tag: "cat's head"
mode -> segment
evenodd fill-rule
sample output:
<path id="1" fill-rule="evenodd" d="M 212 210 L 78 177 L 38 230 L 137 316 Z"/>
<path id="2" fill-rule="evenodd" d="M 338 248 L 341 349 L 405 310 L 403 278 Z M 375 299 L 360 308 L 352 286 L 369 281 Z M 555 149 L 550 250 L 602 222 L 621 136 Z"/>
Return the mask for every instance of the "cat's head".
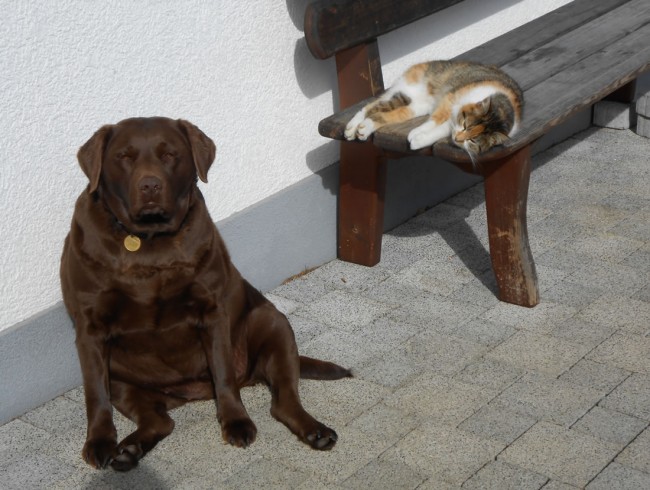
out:
<path id="1" fill-rule="evenodd" d="M 500 106 L 502 101 L 495 102 L 494 97 L 506 97 L 498 93 L 477 103 L 464 104 L 458 111 L 452 125 L 452 140 L 458 146 L 466 150 L 474 163 L 477 155 L 485 152 L 495 146 L 503 144 L 508 141 L 510 132 L 514 123 L 513 116 L 504 112 Z"/>

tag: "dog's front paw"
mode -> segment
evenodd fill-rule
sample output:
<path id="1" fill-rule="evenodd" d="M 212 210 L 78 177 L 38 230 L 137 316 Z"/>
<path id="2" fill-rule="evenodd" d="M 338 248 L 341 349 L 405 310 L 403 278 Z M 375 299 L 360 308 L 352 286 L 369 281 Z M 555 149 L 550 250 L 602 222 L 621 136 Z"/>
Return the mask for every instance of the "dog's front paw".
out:
<path id="1" fill-rule="evenodd" d="M 222 436 L 225 442 L 236 447 L 247 447 L 255 441 L 257 430 L 255 424 L 249 419 L 239 419 L 222 424 Z"/>
<path id="2" fill-rule="evenodd" d="M 321 450 L 329 450 L 333 448 L 338 439 L 337 433 L 332 429 L 324 425 L 319 423 L 319 425 L 307 433 L 304 441 L 314 449 Z"/>
<path id="3" fill-rule="evenodd" d="M 82 451 L 82 457 L 85 462 L 97 469 L 102 469 L 107 467 L 112 461 L 117 454 L 117 443 L 115 439 L 109 438 L 100 438 L 96 439 L 88 439 L 85 444 Z"/>

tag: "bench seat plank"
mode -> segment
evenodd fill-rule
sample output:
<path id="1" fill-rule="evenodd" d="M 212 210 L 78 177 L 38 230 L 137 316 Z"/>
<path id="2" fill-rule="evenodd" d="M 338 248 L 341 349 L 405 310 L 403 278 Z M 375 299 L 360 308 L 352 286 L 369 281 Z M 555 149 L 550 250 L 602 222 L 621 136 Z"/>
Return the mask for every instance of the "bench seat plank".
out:
<path id="1" fill-rule="evenodd" d="M 463 59 L 471 61 L 480 62 L 502 66 L 520 57 L 522 54 L 533 50 L 614 9 L 629 2 L 629 0 L 575 0 L 551 12 L 468 51 L 462 55 Z"/>

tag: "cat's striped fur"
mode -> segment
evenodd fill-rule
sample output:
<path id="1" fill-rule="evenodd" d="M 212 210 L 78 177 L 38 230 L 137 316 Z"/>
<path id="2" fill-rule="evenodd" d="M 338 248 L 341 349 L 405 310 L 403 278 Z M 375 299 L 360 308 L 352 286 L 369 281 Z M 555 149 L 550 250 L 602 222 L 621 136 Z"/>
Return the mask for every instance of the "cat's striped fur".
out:
<path id="1" fill-rule="evenodd" d="M 412 66 L 382 95 L 359 111 L 347 125 L 344 136 L 349 140 L 358 139 L 365 140 L 377 129 L 387 124 L 401 122 L 412 118 L 429 114 L 431 118 L 408 134 L 408 138 L 411 148 L 415 150 L 429 146 L 439 140 L 450 136 L 453 142 L 466 150 L 474 162 L 476 155 L 504 142 L 516 132 L 521 120 L 523 108 L 523 94 L 517 83 L 497 67 L 462 61 L 432 61 Z"/>

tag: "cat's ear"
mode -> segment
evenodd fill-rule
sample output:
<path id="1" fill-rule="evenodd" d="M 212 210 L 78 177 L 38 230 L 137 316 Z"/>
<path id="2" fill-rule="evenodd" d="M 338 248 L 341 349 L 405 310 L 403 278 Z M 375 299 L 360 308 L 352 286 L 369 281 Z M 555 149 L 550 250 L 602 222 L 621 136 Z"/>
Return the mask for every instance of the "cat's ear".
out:
<path id="1" fill-rule="evenodd" d="M 490 147 L 496 146 L 498 145 L 502 145 L 509 141 L 510 139 L 507 135 L 500 132 L 495 132 L 490 135 Z"/>
<path id="2" fill-rule="evenodd" d="M 483 115 L 487 114 L 490 109 L 491 103 L 491 97 L 487 97 L 480 102 L 478 104 L 479 114 Z"/>

